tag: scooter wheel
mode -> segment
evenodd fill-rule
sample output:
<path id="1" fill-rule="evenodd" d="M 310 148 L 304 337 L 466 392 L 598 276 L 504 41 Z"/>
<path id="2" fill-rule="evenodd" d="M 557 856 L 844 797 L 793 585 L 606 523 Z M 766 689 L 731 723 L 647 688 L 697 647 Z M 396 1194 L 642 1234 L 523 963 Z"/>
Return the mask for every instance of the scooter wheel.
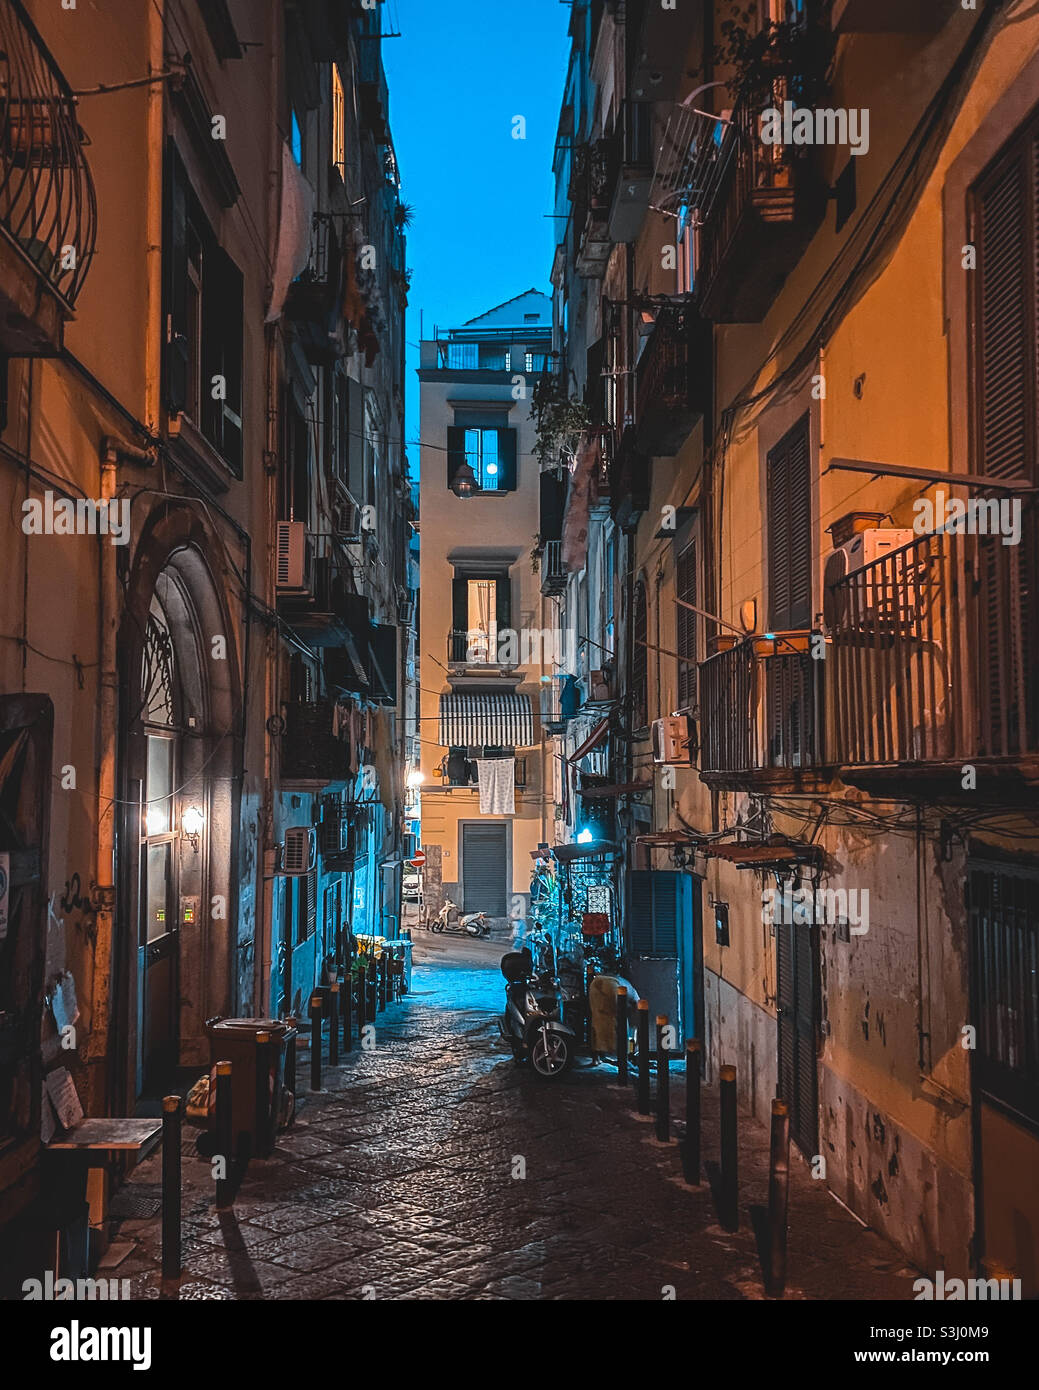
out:
<path id="1" fill-rule="evenodd" d="M 563 1075 L 571 1066 L 573 1059 L 573 1053 L 570 1041 L 566 1035 L 542 1029 L 538 1031 L 533 1040 L 530 1051 L 530 1062 L 535 1075 L 541 1080 L 553 1080 Z"/>

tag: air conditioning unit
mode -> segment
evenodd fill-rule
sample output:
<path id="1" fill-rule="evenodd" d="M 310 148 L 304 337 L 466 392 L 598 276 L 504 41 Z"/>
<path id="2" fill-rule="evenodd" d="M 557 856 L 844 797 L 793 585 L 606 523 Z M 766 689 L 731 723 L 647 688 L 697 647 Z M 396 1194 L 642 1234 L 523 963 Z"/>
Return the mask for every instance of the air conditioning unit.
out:
<path id="1" fill-rule="evenodd" d="M 276 585 L 279 590 L 296 591 L 305 591 L 309 588 L 307 536 L 305 522 L 279 521 L 277 525 L 276 544 Z"/>
<path id="2" fill-rule="evenodd" d="M 611 671 L 602 669 L 597 669 L 589 672 L 588 679 L 588 696 L 589 702 L 602 702 L 612 699 Z"/>
<path id="3" fill-rule="evenodd" d="M 831 553 L 827 559 L 824 572 L 824 622 L 827 630 L 844 625 L 850 617 L 848 587 L 836 587 L 846 577 L 912 541 L 915 534 L 911 528 L 868 528 L 854 534 L 850 539 Z M 878 624 L 894 619 L 897 610 L 893 608 L 891 590 L 875 583 L 871 575 L 864 581 L 864 588 L 856 608 L 858 618 L 871 624 Z M 903 618 L 909 616 L 903 607 L 901 613 Z"/>
<path id="4" fill-rule="evenodd" d="M 351 502 L 339 502 L 332 508 L 332 525 L 334 533 L 341 541 L 359 542 L 361 538 L 360 517 L 359 509 Z"/>
<path id="5" fill-rule="evenodd" d="M 327 811 L 318 828 L 319 847 L 322 855 L 340 855 L 348 852 L 350 848 L 350 824 L 348 818 L 341 809 Z"/>
<path id="6" fill-rule="evenodd" d="M 316 838 L 313 829 L 308 827 L 292 827 L 286 829 L 282 853 L 281 872 L 287 876 L 304 876 L 315 867 L 316 857 Z"/>
<path id="7" fill-rule="evenodd" d="M 651 729 L 653 760 L 655 764 L 691 764 L 695 754 L 695 741 L 692 723 L 687 715 L 671 715 L 652 722 Z"/>

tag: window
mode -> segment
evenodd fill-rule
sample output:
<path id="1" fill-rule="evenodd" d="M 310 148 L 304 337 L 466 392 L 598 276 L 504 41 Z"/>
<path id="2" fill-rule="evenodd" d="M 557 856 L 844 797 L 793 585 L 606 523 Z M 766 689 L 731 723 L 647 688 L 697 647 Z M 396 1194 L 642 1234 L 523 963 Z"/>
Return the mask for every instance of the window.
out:
<path id="1" fill-rule="evenodd" d="M 452 591 L 452 638 L 449 656 L 451 660 L 475 663 L 497 663 L 499 654 L 499 635 L 511 626 L 511 582 L 507 569 L 495 573 L 472 574 L 456 570 Z"/>
<path id="2" fill-rule="evenodd" d="M 635 586 L 633 599 L 631 668 L 632 672 L 632 727 L 637 730 L 646 727 L 648 720 L 648 650 L 646 644 L 648 633 L 647 595 L 645 583 L 640 579 Z"/>
<path id="3" fill-rule="evenodd" d="M 977 1023 L 975 1063 L 978 1082 L 987 1097 L 1039 1122 L 1039 896 L 1039 872 L 1032 868 L 971 864 L 968 880 L 968 899 L 971 940 L 972 1017 Z"/>
<path id="4" fill-rule="evenodd" d="M 523 317 L 524 323 L 536 323 L 540 322 L 540 315 L 535 312 L 533 313 L 525 313 Z"/>
<path id="5" fill-rule="evenodd" d="M 525 372 L 530 373 L 534 371 L 534 354 L 531 352 L 525 352 L 524 367 Z"/>
<path id="6" fill-rule="evenodd" d="M 448 428 L 448 487 L 462 464 L 467 463 L 475 475 L 479 488 L 486 493 L 511 491 L 516 489 L 516 430 L 508 428 L 491 427 L 468 422 Z"/>
<path id="7" fill-rule="evenodd" d="M 243 453 L 242 430 L 243 277 L 239 269 L 218 242 L 188 182 L 184 165 L 171 141 L 168 152 L 164 206 L 163 266 L 165 323 L 163 378 L 166 411 L 172 416 L 183 413 L 190 418 L 236 476 L 241 476 Z"/>
<path id="8" fill-rule="evenodd" d="M 676 614 L 678 669 L 677 700 L 679 708 L 695 706 L 697 695 L 697 613 L 678 604 Z M 681 552 L 678 558 L 676 578 L 676 597 L 688 603 L 697 604 L 696 546 L 691 541 Z"/>
<path id="9" fill-rule="evenodd" d="M 1039 419 L 1039 267 L 1039 115 L 1038 111 L 979 180 L 972 193 L 973 238 L 977 247 L 978 270 L 970 279 L 974 287 L 974 431 L 975 471 L 1000 478 L 1037 477 Z"/>
<path id="10" fill-rule="evenodd" d="M 331 68 L 332 80 L 332 163 L 345 181 L 346 150 L 346 111 L 344 86 L 337 65 L 333 63 Z"/>
<path id="11" fill-rule="evenodd" d="M 450 370 L 477 370 L 479 365 L 479 354 L 478 343 L 448 343 L 447 348 L 447 365 Z"/>

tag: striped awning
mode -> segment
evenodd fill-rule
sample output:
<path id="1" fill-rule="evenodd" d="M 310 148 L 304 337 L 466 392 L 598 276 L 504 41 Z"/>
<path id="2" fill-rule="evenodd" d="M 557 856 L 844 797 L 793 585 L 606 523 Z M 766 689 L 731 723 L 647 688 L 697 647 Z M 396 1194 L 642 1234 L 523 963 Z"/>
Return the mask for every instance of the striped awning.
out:
<path id="1" fill-rule="evenodd" d="M 486 694 L 466 693 L 441 695 L 439 707 L 440 744 L 445 747 L 496 746 L 520 748 L 534 746 L 533 714 L 530 698 L 524 695 L 494 692 Z"/>

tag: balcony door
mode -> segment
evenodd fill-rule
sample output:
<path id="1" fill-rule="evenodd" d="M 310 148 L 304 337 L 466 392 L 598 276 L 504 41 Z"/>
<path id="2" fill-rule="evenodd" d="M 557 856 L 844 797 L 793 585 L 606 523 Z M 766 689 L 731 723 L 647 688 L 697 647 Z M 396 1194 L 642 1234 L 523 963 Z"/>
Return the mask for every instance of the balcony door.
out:
<path id="1" fill-rule="evenodd" d="M 483 664 L 495 664 L 499 658 L 499 635 L 511 627 L 511 583 L 507 570 L 488 573 L 457 571 L 453 583 L 452 649 L 450 659 Z"/>
<path id="2" fill-rule="evenodd" d="M 801 923 L 782 922 L 776 926 L 778 1033 L 778 1094 L 790 1107 L 791 1136 L 807 1160 L 818 1152 L 818 1091 L 816 1050 L 819 967 L 818 928 Z M 796 917 L 795 912 L 784 912 L 783 917 Z"/>

